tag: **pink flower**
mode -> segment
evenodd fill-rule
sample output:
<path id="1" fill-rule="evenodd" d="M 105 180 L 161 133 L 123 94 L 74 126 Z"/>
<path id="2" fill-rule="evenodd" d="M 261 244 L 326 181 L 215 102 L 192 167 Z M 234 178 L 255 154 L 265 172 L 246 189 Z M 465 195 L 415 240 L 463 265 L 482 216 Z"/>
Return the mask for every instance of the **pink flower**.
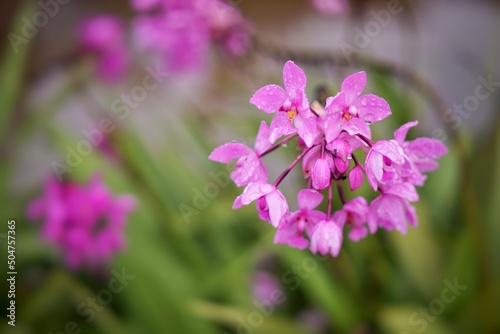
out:
<path id="1" fill-rule="evenodd" d="M 210 42 L 215 42 L 228 54 L 237 56 L 245 54 L 248 50 L 250 43 L 249 27 L 238 9 L 220 0 L 132 0 L 132 7 L 142 14 L 133 21 L 133 38 L 137 47 L 145 51 L 151 52 L 163 62 L 168 70 L 177 73 L 202 69 L 206 63 L 208 58 Z"/>
<path id="2" fill-rule="evenodd" d="M 124 249 L 125 245 L 125 238 L 123 232 L 127 214 L 135 208 L 135 199 L 127 195 L 114 198 L 99 176 L 94 176 L 88 186 L 83 186 L 70 182 L 58 183 L 52 179 L 47 180 L 45 196 L 34 200 L 28 206 L 27 214 L 30 219 L 37 219 L 45 217 L 45 222 L 41 230 L 42 237 L 59 248 L 64 252 L 66 264 L 70 269 L 75 270 L 85 266 L 95 269 L 110 260 L 115 253 Z"/>
<path id="3" fill-rule="evenodd" d="M 322 190 L 329 186 L 331 179 L 331 166 L 328 161 L 324 158 L 320 158 L 316 160 L 316 161 L 312 170 L 311 176 L 312 182 L 313 187 L 318 190 Z"/>
<path id="4" fill-rule="evenodd" d="M 360 187 L 363 181 L 363 174 L 362 170 L 360 166 L 356 166 L 351 169 L 348 176 L 351 191 L 354 191 Z"/>
<path id="5" fill-rule="evenodd" d="M 392 185 L 388 188 L 370 204 L 368 215 L 368 223 L 371 233 L 375 232 L 377 226 L 387 230 L 397 229 L 402 234 L 407 234 L 407 220 L 413 228 L 417 226 L 417 218 L 415 208 L 408 203 L 418 201 L 419 198 L 414 185 L 407 183 Z"/>
<path id="6" fill-rule="evenodd" d="M 261 304 L 266 303 L 273 303 L 276 293 L 282 292 L 282 289 L 279 280 L 272 274 L 266 271 L 258 271 L 253 274 L 252 283 L 252 289 L 253 295 L 256 301 Z"/>
<path id="7" fill-rule="evenodd" d="M 354 241 L 358 241 L 363 238 L 367 236 L 367 229 L 364 225 L 367 223 L 368 205 L 364 197 L 356 197 L 350 201 L 345 204 L 342 209 L 336 212 L 333 217 L 333 220 L 342 227 L 346 224 L 352 228 L 349 234 L 349 238 Z"/>
<path id="8" fill-rule="evenodd" d="M 394 137 L 401 147 L 402 147 L 409 164 L 412 165 L 408 169 L 412 173 L 407 173 L 405 181 L 409 181 L 416 185 L 422 185 L 426 177 L 417 174 L 436 170 L 440 166 L 435 160 L 447 154 L 447 148 L 443 143 L 436 139 L 423 137 L 410 141 L 405 141 L 406 136 L 409 129 L 417 125 L 418 121 L 406 123 L 394 132 Z"/>
<path id="9" fill-rule="evenodd" d="M 220 0 L 203 0 L 199 2 L 199 9 L 206 17 L 212 38 L 228 55 L 239 56 L 243 55 L 249 50 L 250 42 L 249 25 L 243 18 L 240 11 L 234 6 Z"/>
<path id="10" fill-rule="evenodd" d="M 263 198 L 268 207 L 264 208 L 260 209 L 269 211 L 270 222 L 274 227 L 278 227 L 282 219 L 288 212 L 288 204 L 282 193 L 273 185 L 262 182 L 250 182 L 244 190 L 243 194 L 237 197 L 233 205 L 233 209 L 239 208 L 244 205 L 248 205 L 252 202 Z"/>
<path id="11" fill-rule="evenodd" d="M 338 256 L 342 245 L 343 237 L 341 227 L 337 223 L 332 220 L 323 220 L 318 222 L 314 228 L 312 234 L 310 248 L 311 252 L 315 253 L 319 252 L 323 256 L 329 253 L 334 257 Z"/>
<path id="12" fill-rule="evenodd" d="M 312 3 L 315 9 L 320 13 L 326 15 L 333 15 L 331 16 L 348 13 L 350 9 L 350 7 L 348 0 L 312 0 Z"/>
<path id="13" fill-rule="evenodd" d="M 152 13 L 143 14 L 134 19 L 132 26 L 132 35 L 135 45 L 140 49 L 144 51 L 151 52 L 163 62 L 167 70 L 175 73 L 179 73 L 188 71 L 201 69 L 205 64 L 209 46 L 210 38 L 209 28 L 204 17 L 197 9 L 193 0 L 187 0 L 182 2 L 165 0 L 147 5 L 155 6 L 156 11 Z M 142 5 L 137 5 L 140 9 Z"/>
<path id="14" fill-rule="evenodd" d="M 98 55 L 98 73 L 104 79 L 113 81 L 119 79 L 125 72 L 130 64 L 130 57 L 125 44 L 124 27 L 120 19 L 110 15 L 102 15 L 89 18 L 81 23 L 79 30 L 79 36 L 83 50 L 94 52 Z"/>
<path id="15" fill-rule="evenodd" d="M 268 177 L 266 168 L 262 162 L 259 155 L 269 148 L 271 146 L 268 139 L 270 132 L 269 128 L 266 123 L 262 120 L 255 144 L 255 152 L 244 144 L 234 142 L 222 145 L 217 148 L 210 154 L 209 159 L 222 163 L 227 163 L 238 158 L 235 169 L 231 174 L 231 178 L 237 186 L 242 186 L 246 185 L 250 182 L 266 182 Z"/>
<path id="16" fill-rule="evenodd" d="M 237 208 L 255 201 L 258 214 L 262 220 L 270 221 L 277 229 L 274 242 L 301 249 L 309 248 L 314 253 L 339 255 L 343 240 L 343 229 L 346 224 L 349 229 L 348 237 L 355 242 L 376 232 L 379 227 L 388 230 L 395 229 L 406 234 L 408 222 L 412 227 L 417 225 L 416 209 L 409 203 L 419 201 L 415 185 L 423 185 L 426 177 L 425 173 L 438 167 L 436 160 L 448 152 L 446 148 L 440 141 L 429 138 L 418 138 L 412 141 L 405 141 L 406 134 L 417 122 L 407 123 L 394 132 L 394 139 L 372 142 L 369 125 L 390 116 L 391 112 L 387 102 L 381 98 L 371 94 L 360 95 L 366 84 L 366 73 L 360 72 L 349 76 L 342 83 L 341 92 L 334 97 L 326 98 L 327 104 L 325 110 L 317 100 L 311 110 L 305 94 L 306 79 L 303 71 L 289 60 L 283 68 L 284 89 L 276 85 L 268 85 L 256 91 L 250 102 L 266 113 L 276 113 L 270 127 L 262 125 L 257 140 L 263 148 L 256 147 L 255 152 L 242 144 L 234 143 L 224 145 L 216 149 L 209 157 L 215 161 L 226 162 L 234 158 L 239 158 L 233 179 L 239 185 L 248 184 L 242 193 L 234 202 L 233 208 Z M 290 164 L 280 173 L 271 185 L 260 171 L 265 170 L 261 157 L 289 144 L 297 137 L 296 150 L 300 152 Z M 303 177 L 307 180 L 307 188 L 298 191 L 298 211 L 288 213 L 288 204 L 282 193 L 277 189 L 297 165 L 302 162 Z M 368 205 L 366 198 L 358 197 L 348 201 L 343 180 L 348 179 L 351 192 L 357 190 L 363 182 L 364 172 L 372 189 L 381 194 Z M 328 187 L 328 195 L 326 213 L 315 209 L 323 201 L 323 195 L 318 192 Z M 332 214 L 336 192 L 341 207 Z M 277 144 L 270 147 L 273 142 L 283 135 L 289 135 Z"/>
<path id="17" fill-rule="evenodd" d="M 348 141 L 338 138 L 330 142 L 325 147 L 332 153 L 333 157 L 334 166 L 333 171 L 335 176 L 338 177 L 346 172 L 349 167 L 352 151 Z"/>
<path id="18" fill-rule="evenodd" d="M 399 168 L 405 162 L 405 158 L 403 150 L 395 140 L 382 140 L 375 143 L 371 148 L 366 157 L 365 166 L 365 170 L 368 181 L 373 190 L 376 191 L 379 183 L 385 184 L 390 182 L 399 177 Z"/>
<path id="19" fill-rule="evenodd" d="M 326 214 L 320 211 L 312 210 L 319 205 L 323 199 L 323 195 L 312 189 L 301 189 L 298 194 L 298 202 L 299 210 L 295 212 L 290 213 L 283 218 L 282 222 L 279 226 L 274 239 L 274 244 L 287 244 L 293 247 L 301 249 L 307 248 L 309 242 L 304 236 L 304 231 L 310 239 L 314 226 L 320 221 L 326 219 Z"/>
<path id="20" fill-rule="evenodd" d="M 371 139 L 371 133 L 368 125 L 384 119 L 391 114 L 390 108 L 388 104 L 384 99 L 372 94 L 360 95 L 365 86 L 367 81 L 365 72 L 358 72 L 347 77 L 343 82 L 341 88 L 341 92 L 334 97 L 328 99 L 325 109 L 327 113 L 324 126 L 326 139 L 328 143 L 337 138 L 341 131 L 345 131 L 351 135 L 360 134 Z"/>
<path id="21" fill-rule="evenodd" d="M 288 135 L 297 131 L 300 136 L 308 147 L 312 146 L 316 132 L 316 122 L 314 114 L 311 112 L 305 91 L 307 80 L 303 71 L 293 61 L 288 61 L 285 65 L 283 71 L 283 80 L 285 88 L 272 84 L 263 87 L 256 92 L 249 101 L 258 108 L 266 113 L 272 113 L 277 112 L 270 126 L 271 130 L 270 142 L 274 143 L 280 136 Z"/>

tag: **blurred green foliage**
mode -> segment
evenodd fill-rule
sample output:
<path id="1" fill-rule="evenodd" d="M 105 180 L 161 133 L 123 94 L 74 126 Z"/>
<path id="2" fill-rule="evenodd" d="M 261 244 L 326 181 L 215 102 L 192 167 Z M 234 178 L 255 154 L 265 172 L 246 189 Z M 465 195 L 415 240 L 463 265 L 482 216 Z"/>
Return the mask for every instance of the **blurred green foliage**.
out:
<path id="1" fill-rule="evenodd" d="M 240 324 L 258 322 L 248 333 L 315 333 L 297 321 L 300 310 L 317 309 L 327 313 L 333 333 L 500 333 L 500 222 L 498 221 L 498 206 L 500 202 L 500 124 L 497 120 L 493 135 L 482 139 L 460 129 L 449 132 L 446 142 L 450 153 L 440 161 L 441 169 L 431 174 L 424 188 L 420 189 L 421 201 L 417 204 L 419 227 L 406 235 L 382 231 L 357 243 L 346 241 L 338 258 L 314 258 L 309 252 L 272 244 L 273 227 L 260 221 L 252 207 L 230 210 L 234 199 L 240 191 L 233 185 L 221 187 L 214 198 L 207 197 L 207 204 L 196 209 L 193 189 L 204 192 L 204 188 L 212 179 L 209 172 L 228 174 L 224 166 L 206 160 L 212 148 L 222 143 L 210 139 L 216 123 L 228 124 L 240 117 L 238 128 L 242 141 L 255 134 L 259 118 L 241 121 L 241 117 L 214 111 L 212 120 L 202 123 L 199 115 L 189 109 L 182 115 L 190 138 L 182 138 L 159 149 L 148 148 L 129 121 L 114 132 L 111 138 L 122 159 L 120 164 L 111 162 L 96 150 L 71 174 L 71 178 L 85 182 L 96 169 L 102 172 L 107 183 L 115 193 L 133 193 L 139 200 L 138 210 L 131 215 L 127 226 L 128 250 L 112 262 L 100 275 L 84 272 L 70 273 L 61 266 L 61 254 L 38 238 L 37 226 L 26 221 L 24 208 L 39 188 L 22 195 L 12 195 L 9 189 L 14 170 L 16 151 L 23 150 L 33 129 L 42 130 L 62 154 L 66 145 L 74 146 L 79 138 L 62 128 L 51 125 L 52 113 L 61 107 L 74 88 L 73 80 L 87 80 L 86 69 L 67 80 L 70 88 L 53 97 L 47 107 L 31 114 L 14 134 L 8 127 L 23 93 L 22 79 L 28 47 L 18 54 L 9 49 L 3 58 L 0 90 L 0 134 L 4 144 L 10 145 L 0 172 L 2 187 L 2 220 L 15 218 L 17 223 L 17 267 L 18 275 L 16 288 L 17 323 L 14 329 L 2 319 L 0 333 L 61 333 L 68 329 L 77 333 L 245 333 Z M 405 121 L 417 118 L 415 95 L 395 85 L 392 79 L 376 73 L 369 73 L 372 90 L 390 101 L 394 114 L 374 136 L 387 136 Z M 281 282 L 286 301 L 266 316 L 254 304 L 251 292 L 251 278 L 261 258 L 272 255 L 275 259 L 272 271 Z M 94 318 L 83 316 L 77 310 L 87 300 L 107 288 L 113 272 L 124 270 L 134 277 Z M 420 314 L 422 308 L 436 307 L 444 289 L 456 280 L 467 287 L 441 312 L 426 318 Z M 179 208 L 184 203 L 196 211 L 187 220 Z M 252 313 L 261 312 L 263 321 L 251 320 Z M 7 296 L 2 290 L 1 305 L 7 305 Z M 357 193 L 370 196 L 366 185 Z M 410 136 L 426 135 L 413 129 Z M 0 279 L 6 281 L 6 271 L 3 270 Z M 0 233 L 6 233 L 6 225 L 2 224 Z M 6 255 L 2 239 L 2 254 Z M 193 155 L 192 159 L 185 159 L 186 155 Z M 7 314 L 3 306 L 2 318 Z"/>

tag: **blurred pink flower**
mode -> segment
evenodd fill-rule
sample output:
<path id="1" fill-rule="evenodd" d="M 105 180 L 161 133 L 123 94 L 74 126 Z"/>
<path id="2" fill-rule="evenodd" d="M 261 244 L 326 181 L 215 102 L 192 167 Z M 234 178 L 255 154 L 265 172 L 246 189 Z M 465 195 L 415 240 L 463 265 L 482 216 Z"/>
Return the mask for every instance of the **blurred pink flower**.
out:
<path id="1" fill-rule="evenodd" d="M 346 13 L 350 11 L 350 6 L 348 0 L 311 0 L 314 8 L 320 13 L 326 15 L 338 15 Z"/>
<path id="2" fill-rule="evenodd" d="M 60 183 L 51 178 L 46 181 L 45 194 L 41 197 L 34 200 L 28 205 L 27 212 L 28 218 L 33 219 L 43 218 L 44 222 L 41 228 L 41 236 L 50 243 L 56 246 L 64 253 L 66 265 L 72 270 L 76 270 L 86 266 L 94 270 L 110 260 L 115 253 L 124 249 L 125 243 L 124 229 L 127 214 L 135 208 L 135 199 L 129 195 L 124 195 L 114 198 L 99 176 L 95 175 L 87 186 L 68 181 Z"/>
<path id="3" fill-rule="evenodd" d="M 266 271 L 259 270 L 261 271 L 256 271 L 253 275 L 252 284 L 252 288 L 253 296 L 259 304 L 265 304 L 274 303 L 274 300 L 277 293 L 282 294 L 282 290 L 281 285 L 279 281 L 276 276 Z"/>
<path id="4" fill-rule="evenodd" d="M 221 0 L 132 0 L 132 7 L 141 14 L 134 19 L 132 26 L 132 34 L 135 45 L 140 49 L 153 52 L 165 65 L 168 70 L 176 73 L 194 70 L 199 70 L 203 68 L 208 58 L 209 46 L 212 41 L 220 45 L 229 55 L 243 55 L 248 49 L 250 40 L 248 30 L 248 25 L 241 15 L 238 9 Z"/>
<path id="5" fill-rule="evenodd" d="M 121 20 L 111 15 L 101 15 L 89 18 L 81 22 L 79 29 L 79 38 L 84 51 L 92 52 L 96 54 L 98 59 L 98 73 L 104 80 L 114 81 L 123 76 L 130 64 L 130 56 L 126 46 L 125 39 L 124 28 Z"/>

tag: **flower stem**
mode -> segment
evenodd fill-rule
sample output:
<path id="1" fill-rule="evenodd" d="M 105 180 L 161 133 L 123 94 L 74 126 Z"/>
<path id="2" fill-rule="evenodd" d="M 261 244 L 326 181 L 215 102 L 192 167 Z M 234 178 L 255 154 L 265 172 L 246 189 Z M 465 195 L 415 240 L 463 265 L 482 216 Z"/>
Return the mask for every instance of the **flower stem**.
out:
<path id="1" fill-rule="evenodd" d="M 275 144 L 267 150 L 257 156 L 260 158 L 270 153 L 280 147 L 284 145 L 290 141 L 298 136 L 298 134 L 296 133 L 291 135 L 290 135 L 287 137 L 286 137 L 277 143 Z"/>
<path id="2" fill-rule="evenodd" d="M 343 205 L 346 203 L 346 200 L 344 191 L 340 180 L 336 180 L 338 195 L 339 193 L 339 197 Z"/>
<path id="3" fill-rule="evenodd" d="M 374 144 L 374 142 L 365 136 L 361 134 L 357 134 L 355 135 L 359 138 L 364 142 L 371 148 Z"/>
<path id="4" fill-rule="evenodd" d="M 314 146 L 310 147 L 312 148 L 308 148 L 301 153 L 283 173 L 279 175 L 277 179 L 274 181 L 273 185 L 276 187 L 280 186 L 279 185 L 288 174 L 313 147 L 316 147 Z"/>
<path id="5" fill-rule="evenodd" d="M 332 187 L 332 183 L 330 180 L 330 183 L 328 187 L 328 199 L 327 216 L 327 220 L 330 220 L 332 208 L 333 194 Z"/>

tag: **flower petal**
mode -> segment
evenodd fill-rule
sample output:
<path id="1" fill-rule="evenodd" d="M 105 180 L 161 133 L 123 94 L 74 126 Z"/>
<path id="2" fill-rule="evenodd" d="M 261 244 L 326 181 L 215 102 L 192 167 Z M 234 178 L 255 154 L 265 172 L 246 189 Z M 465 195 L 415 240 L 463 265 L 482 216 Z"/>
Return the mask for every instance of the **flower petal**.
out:
<path id="1" fill-rule="evenodd" d="M 298 196 L 298 205 L 300 209 L 307 209 L 311 210 L 318 206 L 322 201 L 324 197 L 324 196 L 315 190 L 311 189 L 303 189 L 299 191 Z"/>
<path id="2" fill-rule="evenodd" d="M 267 150 L 267 149 L 271 147 L 271 143 L 270 143 L 269 139 L 271 132 L 270 128 L 269 127 L 265 121 L 261 121 L 260 127 L 256 138 L 255 145 L 255 150 L 257 154 L 260 154 Z"/>
<path id="3" fill-rule="evenodd" d="M 408 132 L 410 128 L 414 127 L 414 126 L 418 125 L 418 121 L 413 121 L 404 124 L 396 130 L 395 129 L 394 135 L 394 139 L 400 144 L 402 144 L 405 140 Z"/>
<path id="4" fill-rule="evenodd" d="M 371 186 L 374 191 L 377 191 L 378 185 L 378 181 L 382 179 L 383 175 L 383 155 L 378 152 L 370 150 L 366 157 L 365 166 L 365 171 L 369 185 Z"/>
<path id="5" fill-rule="evenodd" d="M 372 94 L 366 94 L 359 97 L 353 104 L 356 108 L 358 112 L 360 118 L 371 123 L 374 123 L 381 120 L 386 118 L 392 113 L 389 105 L 386 100 L 382 98 Z"/>
<path id="6" fill-rule="evenodd" d="M 316 123 L 316 119 L 307 118 L 303 117 L 299 113 L 294 119 L 294 124 L 300 137 L 303 139 L 307 147 L 311 147 L 313 144 L 317 129 Z"/>
<path id="7" fill-rule="evenodd" d="M 250 182 L 244 190 L 241 196 L 241 202 L 243 205 L 247 205 L 259 198 L 272 192 L 276 189 L 274 186 L 263 182 Z"/>
<path id="8" fill-rule="evenodd" d="M 299 67 L 292 61 L 287 61 L 284 66 L 283 73 L 283 80 L 286 91 L 291 99 L 294 100 L 298 97 L 298 91 L 302 93 L 305 89 L 307 81 L 304 71 Z"/>
<path id="9" fill-rule="evenodd" d="M 278 227 L 284 215 L 288 213 L 288 205 L 286 199 L 280 191 L 276 189 L 268 194 L 267 193 L 266 200 L 267 204 L 268 204 L 271 223 L 274 227 Z"/>
<path id="10" fill-rule="evenodd" d="M 287 94 L 283 88 L 274 84 L 270 84 L 272 85 L 267 85 L 261 88 L 254 94 L 250 100 L 250 103 L 254 105 L 258 108 L 266 113 L 270 113 L 277 112 L 283 104 L 288 98 Z"/>
<path id="11" fill-rule="evenodd" d="M 228 163 L 232 160 L 239 158 L 253 152 L 250 148 L 243 144 L 235 142 L 231 143 L 227 143 L 218 147 L 209 155 L 209 159 L 215 161 L 222 163 Z"/>
<path id="12" fill-rule="evenodd" d="M 341 86 L 341 92 L 346 95 L 346 102 L 348 105 L 352 104 L 361 93 L 365 87 L 367 81 L 366 72 L 362 71 L 353 74 L 347 77 L 343 82 Z"/>
<path id="13" fill-rule="evenodd" d="M 425 157 L 435 159 L 439 158 L 445 155 L 448 151 L 446 146 L 440 141 L 436 139 L 430 138 L 418 138 L 408 143 L 408 148 L 411 153 L 416 155 L 420 157 Z"/>

